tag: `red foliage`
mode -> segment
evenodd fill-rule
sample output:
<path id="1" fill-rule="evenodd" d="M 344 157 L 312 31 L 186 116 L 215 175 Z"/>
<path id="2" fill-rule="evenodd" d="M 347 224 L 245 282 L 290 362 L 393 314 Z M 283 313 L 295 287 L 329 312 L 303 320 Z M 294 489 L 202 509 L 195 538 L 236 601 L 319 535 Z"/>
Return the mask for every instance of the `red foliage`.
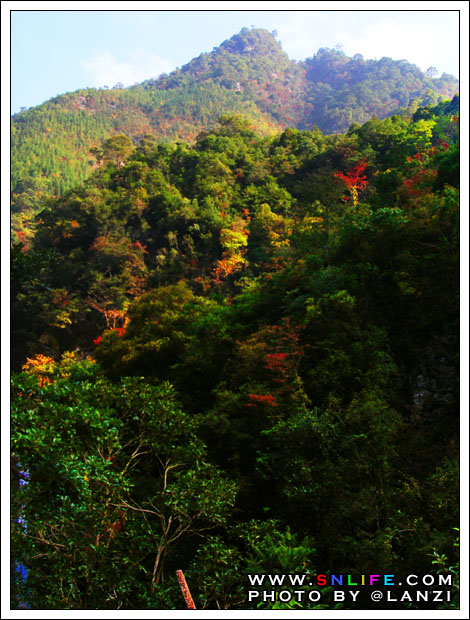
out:
<path id="1" fill-rule="evenodd" d="M 249 395 L 250 402 L 246 406 L 252 407 L 261 404 L 265 404 L 277 408 L 278 404 L 275 397 L 270 394 L 265 395 L 255 394 L 250 393 Z"/>
<path id="2" fill-rule="evenodd" d="M 349 189 L 363 190 L 367 186 L 368 182 L 366 175 L 364 173 L 368 165 L 367 161 L 363 158 L 345 174 L 340 171 L 335 172 L 333 176 L 339 178 L 344 181 L 348 188 Z"/>
<path id="3" fill-rule="evenodd" d="M 239 257 L 235 255 L 235 256 L 228 258 L 224 258 L 218 261 L 213 271 L 214 277 L 214 281 L 217 285 L 221 283 L 221 278 L 227 278 L 231 274 L 235 272 L 240 270 L 243 264 L 243 260 Z"/>
<path id="4" fill-rule="evenodd" d="M 288 353 L 270 353 L 265 356 L 266 365 L 266 369 L 273 371 L 277 376 L 273 378 L 275 382 L 285 383 L 285 382 L 289 375 L 293 365 L 292 362 L 293 360 L 288 359 L 289 355 Z"/>
<path id="5" fill-rule="evenodd" d="M 53 301 L 54 304 L 58 306 L 65 306 L 69 305 L 70 301 L 67 297 L 69 292 L 65 291 L 65 292 L 61 291 L 57 291 L 54 296 Z"/>
<path id="6" fill-rule="evenodd" d="M 111 539 L 125 526 L 126 522 L 126 514 L 121 509 L 118 513 L 118 517 L 116 521 L 112 522 L 108 522 L 106 525 L 108 526 L 106 531 L 109 535 L 109 539 Z"/>
<path id="7" fill-rule="evenodd" d="M 126 328 L 124 327 L 117 327 L 110 330 L 111 331 L 117 332 L 117 334 L 119 337 L 123 336 L 126 332 Z M 96 347 L 97 346 L 99 345 L 102 339 L 102 336 L 97 337 L 99 338 L 92 340 Z"/>
<path id="8" fill-rule="evenodd" d="M 432 184 L 437 174 L 436 170 L 420 168 L 420 170 L 413 176 L 402 181 L 402 186 L 406 191 L 407 195 L 411 198 L 418 198 L 424 194 L 422 193 L 429 193 L 432 188 Z"/>
<path id="9" fill-rule="evenodd" d="M 449 148 L 449 144 L 448 143 L 443 141 L 439 139 L 439 140 L 436 141 L 443 150 L 447 150 Z"/>
<path id="10" fill-rule="evenodd" d="M 148 254 L 148 249 L 147 251 L 146 246 L 142 245 L 140 241 L 137 241 L 133 243 L 133 245 L 134 247 L 139 250 L 143 253 Z"/>

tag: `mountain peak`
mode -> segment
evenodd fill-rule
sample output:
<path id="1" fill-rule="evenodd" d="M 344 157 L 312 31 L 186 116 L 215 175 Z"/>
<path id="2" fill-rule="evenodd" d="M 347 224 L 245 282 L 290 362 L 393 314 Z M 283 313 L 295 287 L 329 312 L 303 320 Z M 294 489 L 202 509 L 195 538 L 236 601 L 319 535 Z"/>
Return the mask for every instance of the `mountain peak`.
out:
<path id="1" fill-rule="evenodd" d="M 253 29 L 243 28 L 239 33 L 224 41 L 210 52 L 202 54 L 185 65 L 180 70 L 182 74 L 198 79 L 199 84 L 207 80 L 214 80 L 229 89 L 236 89 L 245 91 L 249 84 L 262 83 L 267 87 L 268 83 L 278 78 L 282 73 L 296 71 L 296 63 L 290 60 L 273 34 L 264 29 Z M 175 82 L 174 78 L 179 72 L 177 71 L 170 75 L 170 80 L 165 82 L 172 87 Z"/>
<path id="2" fill-rule="evenodd" d="M 287 54 L 283 51 L 281 46 L 273 34 L 266 30 L 261 28 L 242 28 L 241 31 L 222 43 L 219 47 L 226 51 L 234 54 L 253 55 L 261 54 L 269 56 L 276 55 L 281 55 L 287 58 Z"/>

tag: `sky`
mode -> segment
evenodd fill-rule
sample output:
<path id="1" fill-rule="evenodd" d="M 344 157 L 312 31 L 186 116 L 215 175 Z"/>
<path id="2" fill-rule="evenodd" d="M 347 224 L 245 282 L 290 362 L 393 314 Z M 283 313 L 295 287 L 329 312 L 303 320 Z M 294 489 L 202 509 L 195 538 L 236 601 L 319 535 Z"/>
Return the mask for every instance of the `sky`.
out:
<path id="1" fill-rule="evenodd" d="M 11 10 L 11 113 L 39 104 L 56 95 L 86 87 L 114 86 L 119 81 L 126 86 L 166 73 L 185 64 L 203 52 L 208 52 L 244 27 L 254 26 L 277 31 L 279 41 L 290 58 L 300 60 L 312 56 L 322 47 L 333 47 L 340 43 L 347 55 L 361 54 L 366 58 L 390 57 L 394 59 L 405 59 L 417 65 L 424 71 L 431 66 L 457 77 L 459 70 L 459 13 L 455 10 L 309 10 L 302 8 L 375 7 L 450 7 L 463 3 L 339 2 L 237 2 L 186 3 L 156 2 L 33 2 L 7 2 Z M 158 10 L 85 10 L 104 7 L 156 8 Z M 231 7 L 256 7 L 283 7 L 277 10 L 226 10 Z M 75 10 L 45 10 L 66 6 Z M 189 10 L 195 7 L 212 7 L 212 10 Z M 168 7 L 191 7 L 180 10 L 163 10 Z M 281 10 L 287 7 L 301 6 L 298 10 Z"/>

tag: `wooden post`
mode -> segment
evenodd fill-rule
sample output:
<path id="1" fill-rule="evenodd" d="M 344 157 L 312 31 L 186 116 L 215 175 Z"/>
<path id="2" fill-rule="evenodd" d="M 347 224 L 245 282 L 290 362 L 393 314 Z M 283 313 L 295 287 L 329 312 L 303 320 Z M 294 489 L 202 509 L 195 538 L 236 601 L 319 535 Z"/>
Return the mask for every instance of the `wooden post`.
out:
<path id="1" fill-rule="evenodd" d="M 176 570 L 176 574 L 180 588 L 184 598 L 186 605 L 188 609 L 196 609 L 194 602 L 191 595 L 184 575 L 181 570 Z"/>

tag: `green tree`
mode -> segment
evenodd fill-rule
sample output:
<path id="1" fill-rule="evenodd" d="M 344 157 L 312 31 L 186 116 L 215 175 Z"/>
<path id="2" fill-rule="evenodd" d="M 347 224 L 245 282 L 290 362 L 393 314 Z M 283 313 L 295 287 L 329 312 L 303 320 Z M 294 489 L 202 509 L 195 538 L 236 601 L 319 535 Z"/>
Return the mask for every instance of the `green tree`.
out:
<path id="1" fill-rule="evenodd" d="M 97 377 L 95 365 L 83 364 L 69 366 L 66 379 L 50 367 L 48 383 L 34 374 L 14 376 L 12 388 L 12 411 L 13 537 L 12 558 L 28 568 L 27 589 L 31 608 L 121 608 L 152 607 L 151 596 L 158 596 L 157 588 L 165 571 L 165 559 L 188 538 L 224 523 L 235 500 L 236 486 L 204 458 L 204 446 L 195 433 L 195 423 L 178 407 L 171 385 L 152 386 L 138 379 L 123 379 L 117 386 Z"/>
<path id="2" fill-rule="evenodd" d="M 131 139 L 125 134 L 113 136 L 104 141 L 101 148 L 94 148 L 90 151 L 96 156 L 99 163 L 103 162 L 105 163 L 110 162 L 119 167 L 123 166 L 133 151 L 134 147 Z"/>

